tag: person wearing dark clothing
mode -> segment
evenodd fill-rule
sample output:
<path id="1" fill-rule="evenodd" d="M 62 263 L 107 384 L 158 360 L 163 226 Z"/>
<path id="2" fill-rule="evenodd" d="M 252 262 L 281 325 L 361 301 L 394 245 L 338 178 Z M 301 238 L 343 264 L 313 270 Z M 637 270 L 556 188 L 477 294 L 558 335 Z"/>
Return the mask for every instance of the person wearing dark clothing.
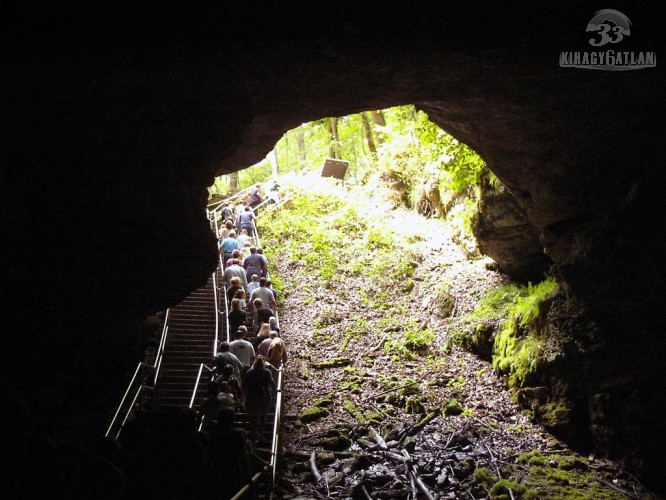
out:
<path id="1" fill-rule="evenodd" d="M 247 313 L 241 308 L 239 299 L 233 299 L 231 303 L 231 311 L 228 313 L 227 318 L 229 325 L 229 331 L 232 336 L 238 331 L 238 328 L 246 323 Z"/>
<path id="2" fill-rule="evenodd" d="M 237 356 L 230 351 L 230 344 L 225 341 L 220 343 L 219 351 L 213 360 L 212 363 L 215 373 L 218 375 L 222 374 L 225 365 L 229 364 L 233 366 L 235 375 L 240 378 L 240 377 L 244 370 L 242 363 Z"/>
<path id="3" fill-rule="evenodd" d="M 238 231 L 247 230 L 247 234 L 251 237 L 254 237 L 254 224 L 257 218 L 255 214 L 250 207 L 251 206 L 246 206 L 244 211 L 238 216 L 238 222 L 237 220 L 238 227 Z"/>
<path id="4" fill-rule="evenodd" d="M 262 258 L 263 262 L 262 263 L 262 270 L 261 277 L 268 277 L 268 260 L 264 254 L 263 249 L 264 248 L 258 247 L 257 248 L 257 254 L 259 254 Z"/>
<path id="5" fill-rule="evenodd" d="M 202 426 L 203 431 L 211 430 L 216 425 L 219 411 L 223 409 L 231 409 L 235 411 L 237 403 L 237 401 L 232 394 L 221 391 L 221 383 L 216 380 L 208 383 L 207 391 L 207 395 L 202 402 L 199 408 L 198 417 L 198 421 Z M 231 367 L 232 373 L 234 368 L 230 365 L 225 365 Z"/>
<path id="6" fill-rule="evenodd" d="M 230 285 L 227 289 L 227 300 L 230 305 L 235 295 L 238 290 L 243 288 L 241 284 L 241 281 L 239 277 L 232 277 L 230 281 Z"/>
<path id="7" fill-rule="evenodd" d="M 244 486 L 250 481 L 251 473 L 247 452 L 247 444 L 244 430 L 233 427 L 235 412 L 231 410 L 219 410 L 217 424 L 210 434 L 207 453 L 208 460 L 215 472 L 221 478 L 220 487 L 215 498 L 226 499 L 231 498 Z"/>
<path id="8" fill-rule="evenodd" d="M 255 298 L 252 302 L 254 307 L 257 318 L 255 328 L 255 333 L 259 331 L 263 323 L 269 323 L 270 319 L 274 314 L 272 310 L 264 305 L 263 301 L 259 298 Z"/>
<path id="9" fill-rule="evenodd" d="M 249 203 L 250 207 L 254 208 L 263 202 L 264 198 L 263 194 L 261 190 L 261 184 L 256 184 L 250 192 Z"/>
<path id="10" fill-rule="evenodd" d="M 242 390 L 242 387 L 239 376 L 237 375 L 233 366 L 228 364 L 224 366 L 221 374 L 215 380 L 220 383 L 224 382 L 231 388 L 231 392 L 238 404 L 238 408 L 242 411 L 245 411 L 244 398 L 244 394 Z"/>
<path id="11" fill-rule="evenodd" d="M 263 429 L 265 422 L 266 416 L 271 407 L 273 391 L 276 388 L 271 371 L 266 368 L 265 359 L 261 356 L 257 356 L 254 361 L 252 367 L 246 372 L 243 384 L 245 393 L 246 407 L 250 416 L 252 440 L 255 444 Z"/>
<path id="12" fill-rule="evenodd" d="M 257 248 L 253 246 L 250 249 L 250 254 L 244 261 L 243 266 L 246 271 L 247 282 L 250 283 L 254 274 L 261 275 L 263 268 L 263 262 L 264 258 L 259 254 L 257 252 Z"/>

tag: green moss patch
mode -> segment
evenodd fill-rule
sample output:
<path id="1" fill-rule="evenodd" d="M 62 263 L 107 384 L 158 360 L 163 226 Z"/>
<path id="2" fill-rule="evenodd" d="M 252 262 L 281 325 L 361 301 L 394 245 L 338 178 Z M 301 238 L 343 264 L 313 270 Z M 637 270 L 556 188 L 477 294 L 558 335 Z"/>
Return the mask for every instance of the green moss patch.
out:
<path id="1" fill-rule="evenodd" d="M 346 357 L 337 357 L 326 361 L 314 364 L 315 368 L 320 369 L 333 368 L 338 367 L 347 366 L 351 364 L 351 360 Z"/>
<path id="2" fill-rule="evenodd" d="M 315 406 L 315 407 L 304 410 L 301 414 L 299 418 L 303 423 L 307 423 L 315 421 L 330 414 L 326 409 Z"/>

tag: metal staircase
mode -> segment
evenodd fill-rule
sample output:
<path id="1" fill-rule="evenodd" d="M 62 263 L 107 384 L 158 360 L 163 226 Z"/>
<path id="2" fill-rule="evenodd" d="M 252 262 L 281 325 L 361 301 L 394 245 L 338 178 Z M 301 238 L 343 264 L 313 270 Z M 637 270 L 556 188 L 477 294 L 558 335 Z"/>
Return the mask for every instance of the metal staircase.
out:
<path id="1" fill-rule="evenodd" d="M 225 288 L 221 287 L 222 263 L 220 258 L 220 265 L 214 274 L 210 276 L 205 286 L 192 292 L 179 304 L 167 310 L 164 326 L 155 362 L 140 362 L 107 431 L 105 436 L 119 437 L 126 422 L 130 419 L 141 422 L 142 427 L 150 433 L 164 432 L 170 410 L 178 409 L 198 409 L 206 395 L 207 383 L 211 374 L 209 365 L 216 353 L 219 341 L 230 339 L 226 324 L 227 301 Z M 273 498 L 277 471 L 277 457 L 280 444 L 279 433 L 281 419 L 282 385 L 283 371 L 279 369 L 278 387 L 273 407 L 259 439 L 252 447 L 252 480 L 234 496 L 234 500 L 249 498 Z M 237 413 L 235 419 L 235 425 L 249 431 L 250 426 L 248 413 Z M 208 212 L 214 230 L 217 235 L 217 222 L 219 217 L 215 209 Z M 264 202 L 264 211 L 275 209 L 280 204 Z M 255 227 L 256 243 L 260 243 Z M 248 316 L 253 317 L 251 306 Z"/>
<path id="2" fill-rule="evenodd" d="M 169 406 L 189 407 L 191 402 L 193 389 L 197 380 L 201 363 L 210 363 L 216 340 L 216 311 L 213 275 L 210 276 L 205 286 L 192 292 L 185 300 L 170 309 L 169 322 L 169 335 L 166 342 L 159 375 L 155 384 L 153 400 L 154 408 Z M 203 399 L 206 388 L 206 384 L 200 384 L 195 398 L 194 406 Z"/>

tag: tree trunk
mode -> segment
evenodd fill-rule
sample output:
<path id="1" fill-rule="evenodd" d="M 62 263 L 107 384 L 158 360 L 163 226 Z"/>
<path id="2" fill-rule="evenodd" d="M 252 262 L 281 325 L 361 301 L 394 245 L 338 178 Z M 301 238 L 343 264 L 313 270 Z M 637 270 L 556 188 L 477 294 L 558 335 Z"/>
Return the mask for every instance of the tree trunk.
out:
<path id="1" fill-rule="evenodd" d="M 376 146 L 371 126 L 366 112 L 360 113 L 362 123 L 362 127 L 363 131 L 368 147 L 370 155 L 374 160 L 376 157 Z"/>
<path id="2" fill-rule="evenodd" d="M 338 131 L 338 117 L 329 117 L 324 119 L 325 125 L 329 133 L 330 140 L 329 147 L 329 157 L 335 159 L 341 159 L 339 138 Z"/>
<path id="3" fill-rule="evenodd" d="M 380 109 L 375 111 L 371 111 L 372 123 L 380 127 L 386 127 L 386 122 L 384 113 Z M 379 145 L 383 143 L 384 139 L 383 132 L 379 131 L 380 132 L 376 132 L 376 141 Z"/>
<path id="4" fill-rule="evenodd" d="M 238 190 L 238 177 L 239 173 L 240 172 L 236 171 L 229 174 L 229 180 L 230 184 L 229 193 L 231 194 L 235 194 Z"/>
<path id="5" fill-rule="evenodd" d="M 300 126 L 296 131 L 296 139 L 298 151 L 299 169 L 304 167 L 306 162 L 306 156 L 305 133 L 304 126 Z"/>
<path id="6" fill-rule="evenodd" d="M 272 170 L 272 177 L 276 178 L 278 177 L 278 173 L 279 165 L 278 167 L 277 147 L 274 147 L 268 155 L 268 158 L 271 164 Z"/>

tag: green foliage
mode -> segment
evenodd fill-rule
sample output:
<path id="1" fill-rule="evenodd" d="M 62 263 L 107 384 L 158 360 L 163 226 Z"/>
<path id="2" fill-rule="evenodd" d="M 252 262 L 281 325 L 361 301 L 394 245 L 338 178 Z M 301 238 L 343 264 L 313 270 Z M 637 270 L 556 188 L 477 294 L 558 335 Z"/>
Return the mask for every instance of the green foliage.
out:
<path id="1" fill-rule="evenodd" d="M 397 336 L 383 345 L 386 352 L 399 358 L 411 359 L 415 359 L 414 353 L 426 351 L 432 343 L 436 334 L 430 329 L 421 329 L 415 320 L 411 319 L 404 322 L 401 327 L 402 336 Z"/>
<path id="2" fill-rule="evenodd" d="M 526 287 L 522 287 L 508 308 L 508 318 L 503 322 L 499 332 L 495 338 L 493 354 L 493 366 L 498 373 L 509 374 L 509 383 L 511 387 L 523 387 L 531 375 L 536 372 L 540 359 L 543 344 L 537 322 L 539 315 L 539 305 L 546 295 L 555 290 L 556 282 L 550 277 L 534 287 L 531 283 Z"/>
<path id="3" fill-rule="evenodd" d="M 329 413 L 328 411 L 322 408 L 316 406 L 311 408 L 304 410 L 301 414 L 299 418 L 303 423 L 307 423 L 315 421 L 328 415 Z"/>
<path id="4" fill-rule="evenodd" d="M 489 492 L 490 499 L 497 500 L 507 500 L 515 498 L 536 498 L 534 491 L 528 492 L 528 488 L 524 485 L 508 479 L 499 479 L 492 487 Z"/>
<path id="5" fill-rule="evenodd" d="M 444 405 L 442 409 L 443 415 L 448 416 L 454 416 L 462 414 L 464 410 L 460 404 L 456 399 L 449 399 Z"/>
<path id="6" fill-rule="evenodd" d="M 351 363 L 351 359 L 344 357 L 337 357 L 326 361 L 315 364 L 315 368 L 321 369 L 332 368 L 347 366 Z"/>
<path id="7" fill-rule="evenodd" d="M 469 258 L 477 258 L 481 256 L 478 250 L 475 236 L 473 230 L 473 222 L 477 216 L 478 208 L 475 199 L 478 195 L 467 198 L 454 210 L 450 212 L 447 218 L 451 226 L 453 240 L 462 247 Z"/>
<path id="8" fill-rule="evenodd" d="M 437 315 L 442 318 L 448 318 L 452 313 L 455 306 L 455 301 L 450 292 L 451 285 L 448 281 L 443 283 L 440 283 L 435 286 L 435 303 Z"/>
<path id="9" fill-rule="evenodd" d="M 557 284 L 550 276 L 546 280 L 536 285 L 528 284 L 527 290 L 518 297 L 514 304 L 510 312 L 518 321 L 521 327 L 525 327 L 535 321 L 539 316 L 539 306 L 544 297 L 553 291 Z"/>
<path id="10" fill-rule="evenodd" d="M 528 494 L 530 498 L 561 498 L 581 500 L 591 499 L 618 500 L 626 497 L 621 493 L 600 483 L 584 459 L 576 455 L 566 455 L 554 454 L 547 457 L 536 451 L 519 455 L 518 462 L 527 465 L 528 476 L 522 476 L 522 482 L 529 487 Z"/>
<path id="11" fill-rule="evenodd" d="M 402 182 L 406 188 L 404 200 L 414 199 L 416 189 L 424 178 L 438 179 L 441 192 L 462 193 L 479 182 L 486 163 L 474 151 L 445 132 L 429 120 L 427 115 L 410 105 L 381 110 L 387 125 L 372 124 L 371 126 L 377 149 L 375 154 L 371 153 L 365 141 L 360 113 L 337 118 L 338 141 L 335 145 L 340 151 L 342 158 L 350 163 L 346 178 L 355 183 L 364 183 L 377 168 L 389 179 Z M 305 170 L 318 171 L 325 158 L 330 155 L 331 137 L 326 122 L 328 118 L 307 123 L 286 132 L 275 146 L 279 175 Z M 241 190 L 255 183 L 268 181 L 273 172 L 271 162 L 267 158 L 238 172 L 238 185 Z M 225 194 L 229 192 L 229 176 L 218 177 L 209 189 L 210 193 Z"/>
<path id="12" fill-rule="evenodd" d="M 427 119 L 427 115 L 419 112 L 421 116 L 418 117 L 420 126 L 417 132 L 422 147 L 427 149 L 431 161 L 441 174 L 440 179 L 440 190 L 450 190 L 456 193 L 461 193 L 470 187 L 479 183 L 485 164 L 477 153 L 445 132 Z"/>
<path id="13" fill-rule="evenodd" d="M 493 475 L 489 469 L 485 467 L 479 467 L 474 470 L 472 476 L 472 482 L 473 484 L 482 486 L 484 489 L 488 490 L 497 482 L 499 478 Z"/>
<path id="14" fill-rule="evenodd" d="M 481 298 L 478 305 L 472 313 L 472 317 L 475 322 L 481 322 L 492 319 L 504 318 L 509 315 L 509 309 L 521 292 L 520 287 L 514 284 L 505 284 L 493 289 Z"/>

